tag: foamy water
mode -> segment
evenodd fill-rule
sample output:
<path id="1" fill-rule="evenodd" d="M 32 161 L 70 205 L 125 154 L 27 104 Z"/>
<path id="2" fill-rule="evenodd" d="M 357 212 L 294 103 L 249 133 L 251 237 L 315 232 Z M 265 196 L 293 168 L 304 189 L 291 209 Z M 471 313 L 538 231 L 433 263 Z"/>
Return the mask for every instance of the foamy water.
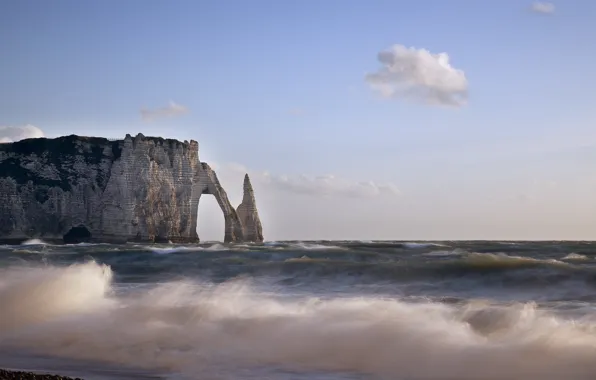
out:
<path id="1" fill-rule="evenodd" d="M 585 300 L 586 291 L 574 293 L 569 281 L 557 285 L 565 291 L 554 297 L 551 292 L 539 301 L 507 299 L 508 290 L 503 284 L 476 282 L 482 297 L 466 291 L 440 290 L 446 284 L 446 269 L 440 269 L 433 292 L 417 279 L 396 279 L 388 285 L 379 281 L 380 292 L 364 291 L 353 278 L 357 260 L 371 260 L 369 252 L 333 248 L 324 253 L 321 248 L 288 248 L 287 257 L 278 258 L 279 253 L 247 251 L 209 245 L 203 249 L 171 250 L 124 250 L 118 255 L 85 247 L 58 247 L 42 255 L 6 253 L 0 272 L 0 352 L 39 354 L 62 360 L 99 363 L 148 371 L 174 379 L 418 379 L 439 380 L 596 379 L 596 304 Z M 456 284 L 467 284 L 476 278 L 471 271 L 478 270 L 485 275 L 497 273 L 502 282 L 515 274 L 570 273 L 570 282 L 592 267 L 577 267 L 562 261 L 568 254 L 542 258 L 510 253 L 471 253 L 425 257 L 425 266 L 455 270 Z M 273 280 L 300 264 L 314 284 L 317 276 L 327 276 L 318 267 L 337 259 L 346 264 L 348 255 L 353 259 L 342 276 L 330 279 L 338 287 L 332 291 L 305 284 L 295 288 Z M 273 276 L 246 270 L 241 276 L 213 277 L 213 270 L 202 272 L 207 265 L 219 268 L 222 259 L 241 254 L 253 261 L 266 254 L 261 264 L 267 268 L 278 262 L 289 267 Z M 421 261 L 422 253 L 389 253 L 398 263 L 406 257 Z M 523 283 L 522 288 L 538 300 L 542 291 Z M 164 272 L 179 262 L 181 269 L 163 277 Z M 441 299 L 441 294 L 460 297 L 448 303 Z M 132 267 L 141 274 L 133 281 L 129 275 Z M 72 249 L 83 250 L 79 258 L 73 258 Z M 427 272 L 420 271 L 421 278 L 429 282 Z M 420 266 L 415 260 L 409 268 L 414 271 Z M 24 261 L 12 260 L 18 254 Z"/>

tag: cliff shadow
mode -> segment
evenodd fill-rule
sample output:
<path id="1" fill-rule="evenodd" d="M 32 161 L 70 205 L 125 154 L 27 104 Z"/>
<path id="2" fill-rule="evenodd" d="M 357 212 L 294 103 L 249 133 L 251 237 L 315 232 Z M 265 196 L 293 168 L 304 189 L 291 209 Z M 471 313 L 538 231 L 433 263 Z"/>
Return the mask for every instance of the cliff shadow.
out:
<path id="1" fill-rule="evenodd" d="M 210 241 L 214 241 L 223 242 L 225 234 L 225 220 L 221 208 L 213 195 L 205 194 L 200 197 L 198 208 L 197 227 L 197 233 L 201 242 Z"/>
<path id="2" fill-rule="evenodd" d="M 90 232 L 84 225 L 80 225 L 71 228 L 63 237 L 63 242 L 66 244 L 75 244 L 89 242 L 91 241 L 92 234 Z"/>

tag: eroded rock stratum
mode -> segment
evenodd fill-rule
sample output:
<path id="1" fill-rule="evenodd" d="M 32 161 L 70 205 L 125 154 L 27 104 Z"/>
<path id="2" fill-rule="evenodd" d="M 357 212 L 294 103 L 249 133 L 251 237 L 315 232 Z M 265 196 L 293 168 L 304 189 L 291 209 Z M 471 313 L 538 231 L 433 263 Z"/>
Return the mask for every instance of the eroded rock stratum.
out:
<path id="1" fill-rule="evenodd" d="M 0 144 L 0 242 L 15 243 L 34 238 L 55 241 L 76 242 L 80 241 L 111 242 L 142 241 L 187 243 L 200 241 L 197 232 L 198 205 L 202 195 L 213 195 L 221 208 L 225 223 L 224 242 L 264 241 L 251 184 L 247 207 L 239 206 L 239 213 L 232 206 L 214 171 L 206 164 L 199 161 L 198 142 L 138 136 L 127 135 L 123 140 L 111 140 L 97 137 L 67 136 L 51 139 L 42 138 L 22 140 L 14 143 Z M 247 185 L 245 179 L 243 205 L 247 199 Z"/>

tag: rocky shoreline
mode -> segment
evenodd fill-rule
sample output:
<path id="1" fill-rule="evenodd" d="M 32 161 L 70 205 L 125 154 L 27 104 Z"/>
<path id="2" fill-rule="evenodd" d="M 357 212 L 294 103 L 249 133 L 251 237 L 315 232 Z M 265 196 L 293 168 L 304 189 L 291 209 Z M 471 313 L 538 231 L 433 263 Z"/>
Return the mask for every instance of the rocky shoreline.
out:
<path id="1" fill-rule="evenodd" d="M 43 374 L 30 372 L 16 371 L 6 370 L 0 369 L 0 380 L 84 380 L 80 378 L 73 378 L 64 376 L 47 374 Z"/>

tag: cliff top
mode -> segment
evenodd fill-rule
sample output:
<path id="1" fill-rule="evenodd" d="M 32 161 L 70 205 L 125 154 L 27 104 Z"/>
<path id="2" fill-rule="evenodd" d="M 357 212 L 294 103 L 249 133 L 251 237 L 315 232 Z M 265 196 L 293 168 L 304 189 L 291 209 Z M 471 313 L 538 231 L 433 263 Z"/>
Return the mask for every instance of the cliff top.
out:
<path id="1" fill-rule="evenodd" d="M 134 138 L 128 133 L 124 139 L 110 139 L 102 137 L 84 136 L 75 135 L 75 134 L 53 138 L 31 138 L 9 143 L 0 143 L 0 151 L 17 153 L 18 154 L 39 154 L 51 151 L 59 151 L 62 155 L 74 154 L 79 152 L 76 148 L 76 143 L 85 143 L 91 146 L 101 146 L 110 145 L 117 146 L 126 139 L 139 139 L 143 141 L 151 141 L 158 145 L 174 145 L 182 144 L 190 147 L 194 145 L 198 146 L 197 142 L 193 140 L 183 142 L 178 140 L 159 137 L 145 136 L 139 132 Z M 116 151 L 114 155 L 117 156 Z"/>
<path id="2" fill-rule="evenodd" d="M 9 143 L 0 143 L 0 177 L 11 177 L 19 183 L 26 183 L 31 180 L 51 186 L 59 186 L 65 190 L 70 189 L 70 181 L 76 181 L 72 175 L 76 171 L 73 166 L 74 162 L 67 157 L 82 157 L 87 164 L 98 165 L 104 160 L 112 161 L 120 159 L 126 139 L 134 145 L 142 141 L 151 141 L 157 146 L 165 146 L 175 148 L 182 146 L 191 151 L 198 151 L 198 143 L 194 140 L 182 142 L 174 139 L 166 139 L 159 137 L 146 137 L 139 133 L 134 138 L 128 133 L 124 139 L 117 140 L 99 137 L 71 135 L 54 138 L 31 138 Z M 35 169 L 23 166 L 21 157 L 33 155 L 42 157 L 45 164 L 53 165 L 57 172 L 52 179 L 38 175 L 39 168 Z M 105 185 L 102 180 L 100 185 Z"/>
<path id="3" fill-rule="evenodd" d="M 0 143 L 0 151 L 8 151 L 15 152 L 18 148 L 19 152 L 23 154 L 41 152 L 51 148 L 71 145 L 75 142 L 79 141 L 88 143 L 94 145 L 107 144 L 111 142 L 107 138 L 99 137 L 80 136 L 74 135 L 67 136 L 63 136 L 55 138 L 30 138 L 8 143 Z"/>
<path id="4" fill-rule="evenodd" d="M 53 138 L 36 138 L 24 139 L 16 142 L 0 144 L 0 152 L 12 153 L 19 155 L 26 155 L 35 154 L 40 156 L 44 154 L 48 155 L 49 161 L 58 163 L 61 157 L 71 155 L 75 155 L 84 153 L 80 148 L 81 143 L 89 146 L 86 156 L 91 159 L 94 157 L 99 161 L 103 155 L 103 147 L 111 145 L 113 156 L 119 157 L 121 150 L 120 141 L 111 141 L 107 138 L 70 135 Z"/>
<path id="5" fill-rule="evenodd" d="M 198 143 L 194 140 L 190 140 L 190 143 L 186 140 L 183 142 L 179 140 L 152 136 L 146 136 L 141 133 L 139 133 L 134 137 L 133 137 L 129 134 L 125 135 L 125 139 L 140 139 L 146 141 L 152 141 L 155 143 L 163 144 L 165 143 L 170 145 L 175 144 L 193 145 L 197 145 Z"/>

